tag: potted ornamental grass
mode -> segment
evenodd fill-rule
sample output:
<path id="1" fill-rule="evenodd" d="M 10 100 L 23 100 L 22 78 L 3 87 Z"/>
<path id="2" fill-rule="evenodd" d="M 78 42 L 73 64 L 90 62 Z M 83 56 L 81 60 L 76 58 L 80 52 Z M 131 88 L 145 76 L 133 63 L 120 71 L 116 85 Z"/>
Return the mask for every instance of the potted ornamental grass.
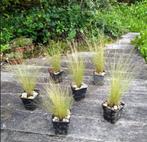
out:
<path id="1" fill-rule="evenodd" d="M 119 119 L 121 118 L 122 110 L 123 112 L 124 106 L 125 105 L 121 100 L 121 98 L 124 93 L 129 87 L 129 85 L 134 76 L 135 67 L 134 67 L 130 58 L 125 58 L 120 57 L 120 59 L 115 59 L 115 63 L 111 64 L 110 75 L 110 82 L 109 93 L 108 97 L 106 101 L 102 103 L 103 113 L 104 119 L 112 123 L 114 123 Z"/>
<path id="2" fill-rule="evenodd" d="M 72 52 L 70 56 L 69 54 L 69 69 L 71 74 L 72 80 L 71 88 L 73 95 L 73 96 L 76 101 L 82 100 L 80 99 L 85 98 L 85 96 L 87 89 L 88 85 L 83 82 L 84 76 L 84 74 L 85 66 L 82 58 L 78 56 L 78 52 L 75 50 L 73 51 Z"/>
<path id="3" fill-rule="evenodd" d="M 104 48 L 105 50 L 104 45 L 104 38 L 101 36 L 98 42 L 97 39 L 95 42 L 94 39 L 91 43 L 90 41 L 88 45 L 90 49 L 90 51 L 92 51 L 93 52 L 92 57 L 92 62 L 95 68 L 95 70 L 93 72 L 93 83 L 96 85 L 103 85 L 104 83 L 105 67 L 105 63 Z"/>
<path id="4" fill-rule="evenodd" d="M 48 69 L 50 76 L 55 83 L 59 83 L 63 81 L 63 71 L 61 69 L 61 54 L 59 49 L 58 51 L 58 47 L 60 47 L 60 42 L 58 42 L 53 45 L 55 46 L 52 46 L 52 50 L 48 51 L 48 56 L 51 66 L 52 67 Z"/>
<path id="5" fill-rule="evenodd" d="M 68 133 L 68 129 L 70 121 L 71 113 L 71 107 L 73 102 L 73 98 L 70 94 L 69 96 L 68 88 L 67 90 L 64 86 L 64 90 L 61 86 L 58 85 L 60 84 L 56 84 L 52 81 L 49 81 L 49 85 L 45 86 L 46 94 L 43 100 L 43 104 L 45 108 L 49 113 L 50 111 L 52 115 L 51 119 L 55 133 L 56 134 L 66 134 Z"/>
<path id="6" fill-rule="evenodd" d="M 36 104 L 37 104 L 39 97 L 39 90 L 37 89 L 35 89 L 37 81 L 37 80 L 39 73 L 39 68 L 37 68 L 33 66 L 29 65 L 24 65 L 25 64 L 21 65 L 14 65 L 14 68 L 13 69 L 15 73 L 16 77 L 17 80 L 20 85 L 24 91 L 20 96 L 21 99 L 23 103 L 25 108 L 28 110 L 35 110 L 37 106 Z"/>

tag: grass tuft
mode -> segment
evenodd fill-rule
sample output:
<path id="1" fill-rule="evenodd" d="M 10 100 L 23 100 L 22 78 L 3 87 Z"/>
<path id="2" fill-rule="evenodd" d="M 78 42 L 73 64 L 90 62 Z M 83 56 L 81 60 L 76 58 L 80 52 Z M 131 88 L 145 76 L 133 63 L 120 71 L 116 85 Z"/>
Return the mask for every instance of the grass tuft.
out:
<path id="1" fill-rule="evenodd" d="M 24 64 L 22 65 L 14 65 L 13 67 L 14 73 L 15 71 L 16 78 L 19 83 L 23 89 L 27 94 L 27 97 L 34 95 L 32 94 L 36 86 L 38 75 L 39 77 L 39 69 L 40 68 L 29 65 L 26 65 Z"/>
<path id="2" fill-rule="evenodd" d="M 75 86 L 76 84 L 78 88 L 80 88 L 82 84 L 84 76 L 85 65 L 84 64 L 83 59 L 78 56 L 78 52 L 74 49 L 73 51 L 72 49 L 72 53 L 70 57 L 69 55 L 69 61 L 70 59 L 69 66 L 70 72 L 72 76 L 72 80 L 74 84 L 75 82 Z"/>
<path id="3" fill-rule="evenodd" d="M 59 72 L 61 69 L 61 48 L 62 44 L 59 42 L 55 42 L 57 43 L 53 42 L 51 45 L 51 48 L 49 48 L 48 52 L 47 56 L 48 54 L 48 58 L 51 64 L 52 68 L 54 72 Z"/>
<path id="4" fill-rule="evenodd" d="M 104 37 L 102 36 L 100 36 L 99 40 L 93 40 L 90 42 L 87 41 L 87 43 L 89 47 L 90 51 L 92 51 L 94 53 L 92 57 L 92 61 L 94 66 L 95 66 L 95 71 L 98 73 L 102 73 L 104 70 L 105 66 L 105 62 L 104 49 L 105 49 L 104 46 Z"/>
<path id="5" fill-rule="evenodd" d="M 109 95 L 107 100 L 108 102 L 108 106 L 112 107 L 116 105 L 117 107 L 120 104 L 122 95 L 123 95 L 124 91 L 126 91 L 129 87 L 130 83 L 134 77 L 136 69 L 137 69 L 134 65 L 132 61 L 133 61 L 133 58 L 131 52 L 130 55 L 127 57 L 122 56 L 118 58 L 114 57 L 115 58 L 113 63 L 111 63 L 110 70 L 110 75 L 111 77 L 110 82 L 110 86 Z"/>
<path id="6" fill-rule="evenodd" d="M 60 118 L 58 119 L 63 120 L 69 113 L 69 111 L 71 108 L 73 100 L 72 96 L 69 95 L 67 87 L 66 90 L 64 87 L 64 89 L 60 86 L 58 85 L 60 84 L 54 84 L 53 81 L 50 81 L 48 86 L 45 87 L 45 89 L 47 93 L 46 97 L 45 97 L 43 102 L 44 106 L 45 107 L 47 111 L 51 112 L 54 116 Z"/>

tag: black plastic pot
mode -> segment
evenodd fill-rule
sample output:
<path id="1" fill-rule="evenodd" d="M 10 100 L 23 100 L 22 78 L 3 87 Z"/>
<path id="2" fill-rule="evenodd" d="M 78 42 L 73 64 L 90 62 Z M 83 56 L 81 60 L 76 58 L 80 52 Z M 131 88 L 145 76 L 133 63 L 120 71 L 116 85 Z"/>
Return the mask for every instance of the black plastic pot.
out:
<path id="1" fill-rule="evenodd" d="M 25 109 L 30 110 L 35 110 L 37 107 L 37 102 L 39 101 L 39 90 L 33 90 L 38 93 L 38 95 L 33 99 L 26 98 L 22 98 L 20 95 L 20 97 L 24 105 Z M 25 92 L 25 91 L 24 90 L 24 92 Z"/>
<path id="2" fill-rule="evenodd" d="M 86 93 L 87 89 L 87 85 L 86 84 L 82 84 L 80 88 L 73 87 L 71 84 L 71 87 L 72 93 L 75 100 L 75 101 L 79 101 L 84 98 L 85 98 Z M 84 87 L 84 85 L 85 85 L 85 86 Z"/>
<path id="3" fill-rule="evenodd" d="M 103 115 L 104 119 L 111 123 L 114 123 L 121 118 L 121 115 L 125 104 L 123 103 L 121 103 L 119 107 L 116 109 L 113 108 L 106 105 L 105 106 L 106 102 L 105 101 L 102 105 L 103 109 Z"/>
<path id="4" fill-rule="evenodd" d="M 95 72 L 93 72 L 93 83 L 96 85 L 103 85 L 104 83 L 104 78 L 105 72 L 101 73 L 103 74 L 98 74 Z"/>
<path id="5" fill-rule="evenodd" d="M 54 73 L 53 71 L 49 69 L 49 73 L 51 77 L 54 81 L 55 83 L 59 83 L 63 81 L 63 77 L 62 74 L 63 76 L 63 71 L 57 72 L 59 73 Z"/>
<path id="6" fill-rule="evenodd" d="M 67 134 L 68 132 L 69 125 L 70 121 L 70 118 L 68 122 L 60 121 L 61 120 L 57 121 L 53 121 L 54 116 L 52 116 L 52 121 L 53 127 L 55 131 L 55 134 Z"/>

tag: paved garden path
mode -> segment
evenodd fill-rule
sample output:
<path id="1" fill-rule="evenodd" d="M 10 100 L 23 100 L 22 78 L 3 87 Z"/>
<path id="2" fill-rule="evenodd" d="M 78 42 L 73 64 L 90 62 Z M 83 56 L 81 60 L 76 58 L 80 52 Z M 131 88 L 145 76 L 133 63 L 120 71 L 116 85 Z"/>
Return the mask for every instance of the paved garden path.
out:
<path id="1" fill-rule="evenodd" d="M 89 86 L 86 98 L 79 102 L 75 102 L 73 106 L 70 126 L 69 127 L 69 134 L 66 136 L 55 136 L 53 130 L 50 117 L 51 115 L 47 113 L 40 107 L 34 111 L 29 111 L 25 110 L 19 97 L 19 94 L 23 91 L 17 83 L 13 76 L 13 73 L 8 72 L 5 66 L 2 67 L 1 76 L 1 142 L 146 142 L 147 140 L 147 65 L 140 56 L 136 52 L 131 56 L 135 56 L 134 63 L 140 66 L 140 71 L 139 75 L 135 78 L 130 87 L 129 91 L 125 93 L 125 95 L 122 100 L 126 103 L 122 118 L 115 124 L 111 124 L 103 119 L 102 112 L 101 103 L 105 100 L 108 93 L 108 87 L 109 75 L 106 76 L 105 84 L 102 86 L 96 86 L 92 85 L 92 75 L 93 67 L 89 61 L 91 53 L 84 52 L 79 54 L 85 58 L 86 67 L 85 78 L 84 80 Z M 123 53 L 127 56 L 129 56 L 129 52 L 133 47 L 129 42 L 138 34 L 134 33 L 128 33 L 115 43 L 107 46 L 107 62 L 112 62 L 114 58 L 114 54 L 116 51 L 118 56 Z M 48 80 L 48 74 L 47 69 L 49 66 L 45 58 L 29 59 L 29 63 L 33 64 L 37 63 L 37 66 L 41 66 L 41 74 L 38 82 L 37 87 L 41 90 Z M 69 75 L 67 69 L 67 61 L 63 56 L 62 67 L 65 72 L 65 78 L 62 84 L 69 87 L 70 80 L 69 79 Z"/>

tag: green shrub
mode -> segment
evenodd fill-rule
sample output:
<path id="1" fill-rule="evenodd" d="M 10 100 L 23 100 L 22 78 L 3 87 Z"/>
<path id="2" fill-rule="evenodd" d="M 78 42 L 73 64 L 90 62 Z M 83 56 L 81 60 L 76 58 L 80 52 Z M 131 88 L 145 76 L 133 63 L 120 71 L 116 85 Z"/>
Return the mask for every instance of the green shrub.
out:
<path id="1" fill-rule="evenodd" d="M 96 27 L 100 29 L 107 35 L 114 38 L 118 37 L 124 33 L 125 31 L 126 33 L 126 30 L 120 18 L 120 15 L 116 13 L 118 12 L 113 11 L 110 11 L 106 12 L 108 11 L 100 12 L 99 11 L 96 13 L 95 22 Z"/>
<path id="2" fill-rule="evenodd" d="M 144 58 L 147 63 L 147 30 L 142 32 L 141 32 L 140 36 L 136 37 L 134 41 L 132 42 L 139 51 Z"/>
<path id="3" fill-rule="evenodd" d="M 4 53 L 9 50 L 7 49 L 11 49 L 10 48 L 9 44 L 1 44 L 0 47 L 0 53 Z"/>
<path id="4" fill-rule="evenodd" d="M 147 19 L 146 12 L 146 2 L 144 1 L 139 3 L 133 4 L 129 6 L 125 4 L 118 4 L 113 0 L 97 0 L 93 1 L 89 0 L 82 1 L 78 0 L 72 0 L 68 1 L 66 0 L 62 1 L 52 0 L 51 1 L 45 0 L 32 0 L 40 4 L 35 4 L 28 8 L 22 6 L 24 4 L 19 4 L 23 1 L 19 0 L 17 1 L 7 0 L 1 1 L 9 4 L 8 5 L 17 3 L 16 6 L 18 6 L 15 10 L 12 5 L 13 11 L 10 13 L 8 9 L 0 14 L 1 18 L 1 25 L 0 29 L 1 31 L 1 35 L 0 44 L 6 45 L 12 40 L 19 37 L 24 36 L 28 38 L 32 38 L 34 43 L 38 43 L 47 44 L 52 40 L 58 41 L 59 40 L 71 40 L 76 39 L 81 42 L 84 34 L 88 34 L 90 37 L 94 36 L 98 36 L 99 32 L 103 31 L 105 35 L 114 38 L 116 38 L 120 36 L 124 33 L 128 31 L 139 32 L 146 28 L 146 23 Z M 21 10 L 18 5 L 21 5 Z M 28 0 L 25 0 L 27 4 Z"/>

